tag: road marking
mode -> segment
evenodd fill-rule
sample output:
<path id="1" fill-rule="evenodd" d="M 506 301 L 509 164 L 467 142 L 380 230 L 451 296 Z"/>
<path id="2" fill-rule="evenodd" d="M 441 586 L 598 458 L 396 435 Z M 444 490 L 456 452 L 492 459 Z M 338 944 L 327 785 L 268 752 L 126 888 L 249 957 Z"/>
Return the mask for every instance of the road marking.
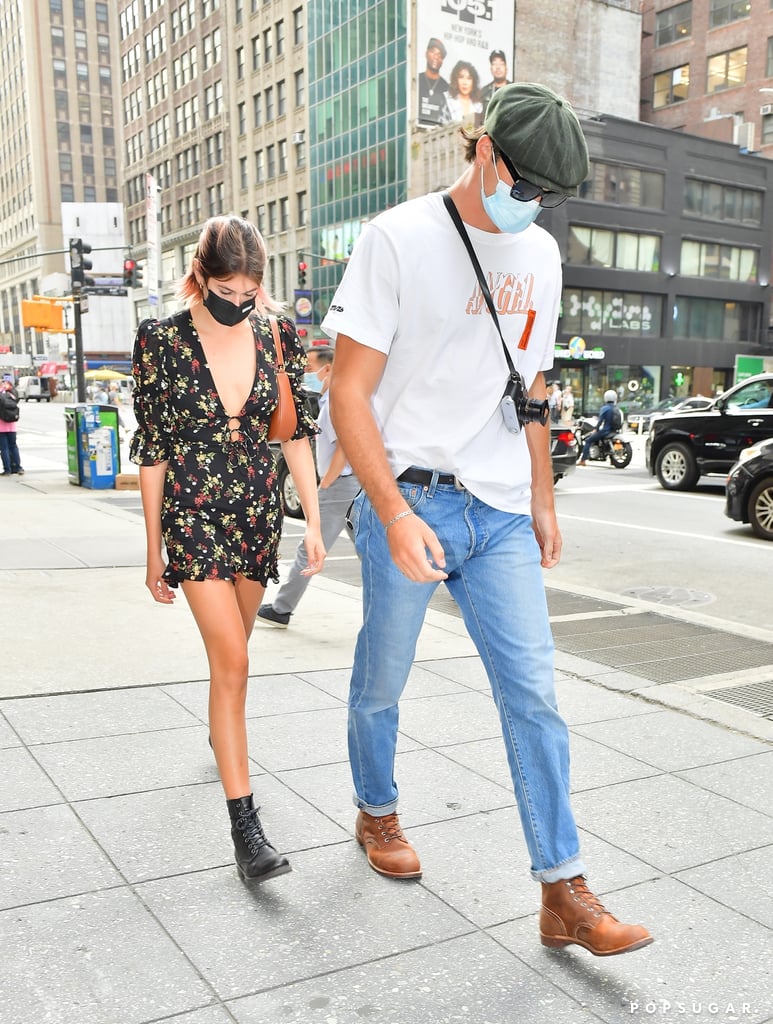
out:
<path id="1" fill-rule="evenodd" d="M 701 540 L 713 543 L 721 543 L 746 547 L 755 544 L 756 539 L 750 536 L 748 540 L 737 539 L 713 535 L 705 535 L 649 526 L 634 524 L 627 522 L 610 521 L 563 513 L 559 513 L 558 520 L 572 520 L 584 523 L 618 528 L 626 530 L 637 530 L 670 536 L 687 538 L 693 540 Z M 762 545 L 769 542 L 759 541 Z M 773 545 L 768 545 L 773 549 Z"/>

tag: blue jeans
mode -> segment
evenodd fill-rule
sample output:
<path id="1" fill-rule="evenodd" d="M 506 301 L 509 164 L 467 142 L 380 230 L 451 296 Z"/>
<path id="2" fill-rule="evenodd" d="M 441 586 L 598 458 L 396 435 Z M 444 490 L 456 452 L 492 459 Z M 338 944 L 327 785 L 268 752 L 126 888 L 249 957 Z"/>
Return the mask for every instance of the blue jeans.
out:
<path id="1" fill-rule="evenodd" d="M 455 486 L 397 483 L 407 503 L 436 533 L 446 555 L 447 586 L 457 603 L 485 667 L 499 715 L 518 808 L 535 879 L 550 882 L 584 873 L 577 831 L 569 800 L 569 732 L 556 707 L 553 662 L 553 647 L 538 548 L 529 516 L 500 512 Z M 417 639 L 436 583 L 421 584 L 409 581 L 393 564 L 386 541 L 386 533 L 364 492 L 355 501 L 352 516 L 356 547 L 362 563 L 364 622 L 357 641 L 349 695 L 349 753 L 357 806 L 376 817 L 394 812 L 399 792 L 393 774 L 398 725 L 398 702 L 412 665 Z"/>
<path id="2" fill-rule="evenodd" d="M 0 456 L 2 460 L 3 471 L 8 474 L 17 473 L 21 468 L 19 450 L 17 444 L 17 437 L 15 429 L 14 431 L 0 431 Z"/>
<path id="3" fill-rule="evenodd" d="M 583 445 L 580 457 L 581 460 L 586 460 L 589 456 L 592 445 L 601 439 L 611 436 L 609 431 L 595 430 L 588 434 Z"/>

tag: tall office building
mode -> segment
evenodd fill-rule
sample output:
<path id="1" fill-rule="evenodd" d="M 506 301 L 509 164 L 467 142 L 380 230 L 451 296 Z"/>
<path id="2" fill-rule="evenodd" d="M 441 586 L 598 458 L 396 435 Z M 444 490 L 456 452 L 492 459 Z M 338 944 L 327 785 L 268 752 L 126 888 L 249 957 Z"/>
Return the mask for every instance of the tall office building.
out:
<path id="1" fill-rule="evenodd" d="M 671 0 L 654 0 L 643 13 L 641 119 L 657 125 L 731 143 L 748 152 L 756 152 L 765 157 L 773 157 L 773 5 L 767 0 L 706 0 L 675 3 Z"/>
<path id="2" fill-rule="evenodd" d="M 118 202 L 122 196 L 118 164 L 120 148 L 120 122 L 116 115 L 117 53 L 117 18 L 114 4 L 88 0 L 4 0 L 0 6 L 0 64 L 4 70 L 0 84 L 0 346 L 22 362 L 46 356 L 44 336 L 21 328 L 20 300 L 40 292 L 49 275 L 65 273 L 61 209 L 61 202 Z"/>

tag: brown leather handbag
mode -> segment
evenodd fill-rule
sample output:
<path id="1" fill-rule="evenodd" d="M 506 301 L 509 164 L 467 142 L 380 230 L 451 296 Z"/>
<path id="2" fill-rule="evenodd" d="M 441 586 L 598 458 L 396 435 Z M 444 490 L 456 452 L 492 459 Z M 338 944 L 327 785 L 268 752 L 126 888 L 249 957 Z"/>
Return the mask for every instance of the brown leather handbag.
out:
<path id="1" fill-rule="evenodd" d="M 297 430 L 297 414 L 290 383 L 285 367 L 284 352 L 279 333 L 278 323 L 275 316 L 269 316 L 276 352 L 276 372 L 278 391 L 278 403 L 271 417 L 268 434 L 269 441 L 289 441 Z"/>

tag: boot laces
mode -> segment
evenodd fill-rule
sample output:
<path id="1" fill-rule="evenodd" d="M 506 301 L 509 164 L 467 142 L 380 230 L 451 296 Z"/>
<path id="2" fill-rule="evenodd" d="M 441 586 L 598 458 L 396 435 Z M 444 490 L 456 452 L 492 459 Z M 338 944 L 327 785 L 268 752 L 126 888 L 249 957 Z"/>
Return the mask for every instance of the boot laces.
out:
<path id="1" fill-rule="evenodd" d="M 259 808 L 256 809 L 239 818 L 235 826 L 242 832 L 246 846 L 252 855 L 257 854 L 264 846 L 268 845 L 268 840 L 264 832 L 262 824 L 258 815 Z"/>
<path id="2" fill-rule="evenodd" d="M 592 892 L 588 886 L 585 875 L 580 875 L 566 881 L 567 886 L 575 901 L 594 913 L 598 916 L 605 914 L 612 916 L 606 909 L 597 896 Z"/>
<path id="3" fill-rule="evenodd" d="M 404 836 L 399 821 L 398 815 L 395 813 L 376 819 L 379 831 L 386 845 L 393 839 L 404 840 Z"/>

